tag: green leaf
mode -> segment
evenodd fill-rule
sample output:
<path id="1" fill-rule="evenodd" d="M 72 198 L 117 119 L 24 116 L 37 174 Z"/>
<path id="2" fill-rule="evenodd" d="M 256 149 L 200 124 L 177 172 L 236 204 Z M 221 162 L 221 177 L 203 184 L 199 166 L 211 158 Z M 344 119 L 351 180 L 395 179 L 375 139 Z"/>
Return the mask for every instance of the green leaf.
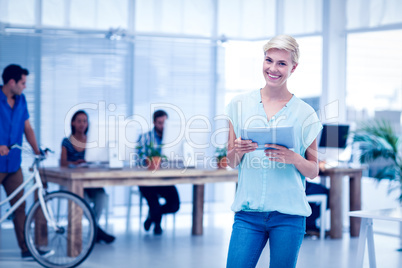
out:
<path id="1" fill-rule="evenodd" d="M 355 143 L 359 143 L 361 151 L 360 160 L 361 163 L 370 163 L 378 159 L 388 160 L 390 164 L 379 171 L 375 176 L 378 181 L 386 179 L 392 181 L 397 182 L 398 186 L 396 187 L 390 187 L 389 191 L 397 189 L 401 192 L 399 199 L 402 203 L 402 140 L 400 136 L 399 138 L 389 122 L 385 120 L 374 120 L 376 121 L 363 123 L 354 133 L 353 142 Z"/>
<path id="2" fill-rule="evenodd" d="M 167 159 L 167 157 L 161 153 L 161 149 L 163 145 L 164 144 L 158 145 L 160 144 L 154 144 L 151 140 L 150 142 L 143 145 L 140 145 L 135 148 L 140 149 L 144 149 L 144 150 L 140 152 L 139 156 L 141 157 L 145 156 L 150 159 L 151 159 L 154 157 L 160 157 L 163 159 Z"/>
<path id="3" fill-rule="evenodd" d="M 218 161 L 224 157 L 228 156 L 227 155 L 227 146 L 226 144 L 222 147 L 217 147 L 215 151 L 215 156 L 217 157 Z"/>

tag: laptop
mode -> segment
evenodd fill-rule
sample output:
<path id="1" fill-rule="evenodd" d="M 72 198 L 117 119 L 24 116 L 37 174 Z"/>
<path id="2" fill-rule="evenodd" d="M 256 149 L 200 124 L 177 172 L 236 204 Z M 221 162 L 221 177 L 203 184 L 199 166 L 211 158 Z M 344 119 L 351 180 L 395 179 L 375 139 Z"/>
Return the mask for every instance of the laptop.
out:
<path id="1" fill-rule="evenodd" d="M 98 166 L 107 167 L 113 169 L 120 169 L 124 167 L 124 162 L 119 159 L 119 152 L 118 143 L 115 141 L 109 141 L 107 146 L 101 146 L 93 147 L 87 146 L 85 154 L 85 158 L 87 166 L 92 167 L 100 167 Z"/>

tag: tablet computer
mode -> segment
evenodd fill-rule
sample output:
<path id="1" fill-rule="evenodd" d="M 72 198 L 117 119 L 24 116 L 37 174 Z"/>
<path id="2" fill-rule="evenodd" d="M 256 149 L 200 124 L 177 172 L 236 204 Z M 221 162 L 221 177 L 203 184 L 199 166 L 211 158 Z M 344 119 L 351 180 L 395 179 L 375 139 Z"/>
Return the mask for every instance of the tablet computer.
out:
<path id="1" fill-rule="evenodd" d="M 251 140 L 259 145 L 257 149 L 267 149 L 264 144 L 275 144 L 283 146 L 289 149 L 294 147 L 294 134 L 293 127 L 288 127 L 283 126 L 279 127 L 269 127 L 249 128 L 241 130 L 241 138 L 244 140 Z"/>

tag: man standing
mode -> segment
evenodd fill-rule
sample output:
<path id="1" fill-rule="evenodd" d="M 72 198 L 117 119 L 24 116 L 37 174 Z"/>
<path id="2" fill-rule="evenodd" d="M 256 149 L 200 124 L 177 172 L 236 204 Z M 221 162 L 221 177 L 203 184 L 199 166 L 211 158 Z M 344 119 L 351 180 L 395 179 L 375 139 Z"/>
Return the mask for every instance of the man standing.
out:
<path id="1" fill-rule="evenodd" d="M 26 80 L 29 73 L 27 69 L 23 69 L 18 65 L 11 64 L 5 68 L 2 75 L 3 82 L 3 86 L 0 86 L 0 182 L 3 186 L 8 196 L 20 185 L 23 183 L 23 177 L 21 169 L 21 150 L 17 149 L 9 150 L 9 147 L 14 144 L 22 145 L 23 138 L 23 134 L 25 134 L 26 139 L 36 154 L 40 154 L 34 132 L 29 121 L 29 116 L 26 99 L 22 92 L 26 87 Z M 13 222 L 18 244 L 21 250 L 21 255 L 24 260 L 32 257 L 27 248 L 24 237 L 25 207 L 25 201 L 15 210 Z M 20 191 L 10 202 L 11 206 L 17 202 L 23 195 L 23 191 Z"/>
<path id="2" fill-rule="evenodd" d="M 158 235 L 162 234 L 161 221 L 163 214 L 174 213 L 179 210 L 180 203 L 177 190 L 175 186 L 141 186 L 139 188 L 142 195 L 146 198 L 149 208 L 149 213 L 144 225 L 145 230 L 148 231 L 153 223 L 154 225 L 154 234 Z M 138 144 L 142 145 L 149 144 L 157 145 L 157 149 L 161 151 L 162 140 L 163 136 L 164 123 L 168 116 L 166 112 L 162 110 L 158 110 L 154 112 L 153 117 L 154 128 L 150 131 L 139 136 Z M 159 202 L 160 197 L 165 199 L 165 204 L 161 205 Z M 144 148 L 138 150 L 138 155 L 139 155 Z"/>

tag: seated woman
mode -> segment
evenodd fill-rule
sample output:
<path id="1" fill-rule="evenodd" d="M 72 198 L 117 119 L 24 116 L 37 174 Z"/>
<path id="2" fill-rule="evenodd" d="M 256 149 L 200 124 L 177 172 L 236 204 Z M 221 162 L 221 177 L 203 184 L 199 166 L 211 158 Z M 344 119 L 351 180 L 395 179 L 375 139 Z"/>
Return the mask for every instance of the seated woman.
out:
<path id="1" fill-rule="evenodd" d="M 78 110 L 73 116 L 71 120 L 71 134 L 69 138 L 64 138 L 62 142 L 61 160 L 60 162 L 60 166 L 77 165 L 85 162 L 85 151 L 87 139 L 87 134 L 89 125 L 88 120 L 88 116 L 86 112 L 82 110 Z M 94 202 L 93 210 L 97 224 L 97 233 L 96 242 L 104 241 L 106 243 L 111 243 L 115 240 L 114 236 L 108 234 L 100 228 L 98 222 L 102 211 L 106 204 L 106 194 L 104 188 L 90 188 L 84 190 L 84 198 L 89 203 Z"/>

